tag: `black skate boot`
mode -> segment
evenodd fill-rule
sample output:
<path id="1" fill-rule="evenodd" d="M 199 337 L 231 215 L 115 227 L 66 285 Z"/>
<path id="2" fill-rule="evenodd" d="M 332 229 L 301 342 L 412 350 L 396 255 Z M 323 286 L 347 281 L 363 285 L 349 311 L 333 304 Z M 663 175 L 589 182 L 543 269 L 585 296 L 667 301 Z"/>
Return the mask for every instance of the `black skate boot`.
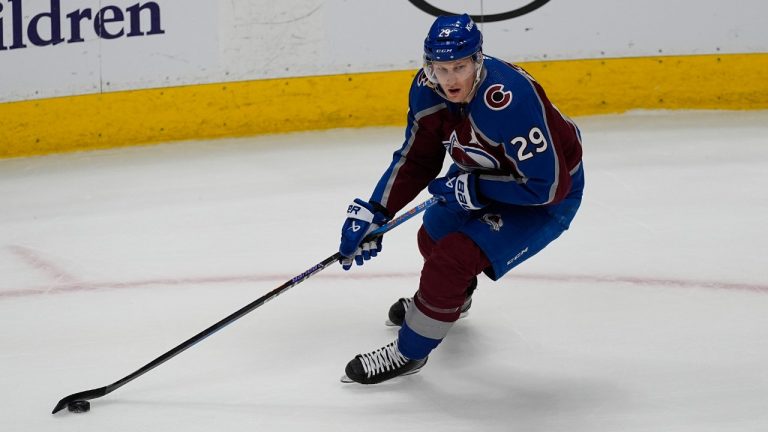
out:
<path id="1" fill-rule="evenodd" d="M 405 316 L 407 310 L 413 302 L 413 297 L 401 298 L 390 307 L 388 314 L 388 320 L 384 323 L 388 326 L 402 326 Z M 466 299 L 464 304 L 461 309 L 461 313 L 459 318 L 463 318 L 467 316 L 472 302 L 472 295 L 477 287 L 477 278 L 474 276 L 466 292 Z"/>
<path id="2" fill-rule="evenodd" d="M 398 339 L 389 344 L 372 352 L 363 354 L 359 354 L 346 365 L 345 374 L 340 381 L 347 383 L 356 382 L 362 384 L 375 384 L 400 376 L 415 374 L 426 364 L 427 358 L 419 360 L 412 360 L 407 358 L 401 354 L 398 348 Z"/>

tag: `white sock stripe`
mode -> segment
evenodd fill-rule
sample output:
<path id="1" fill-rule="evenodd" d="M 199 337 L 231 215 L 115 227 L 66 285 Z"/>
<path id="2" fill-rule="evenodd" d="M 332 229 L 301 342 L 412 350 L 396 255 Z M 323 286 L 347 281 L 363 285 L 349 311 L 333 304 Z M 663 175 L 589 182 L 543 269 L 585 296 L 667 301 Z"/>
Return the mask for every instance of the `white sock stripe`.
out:
<path id="1" fill-rule="evenodd" d="M 405 319 L 404 319 L 410 329 L 420 335 L 431 339 L 442 340 L 448 333 L 454 323 L 436 320 L 427 316 L 419 310 L 419 308 L 414 306 L 407 309 Z"/>

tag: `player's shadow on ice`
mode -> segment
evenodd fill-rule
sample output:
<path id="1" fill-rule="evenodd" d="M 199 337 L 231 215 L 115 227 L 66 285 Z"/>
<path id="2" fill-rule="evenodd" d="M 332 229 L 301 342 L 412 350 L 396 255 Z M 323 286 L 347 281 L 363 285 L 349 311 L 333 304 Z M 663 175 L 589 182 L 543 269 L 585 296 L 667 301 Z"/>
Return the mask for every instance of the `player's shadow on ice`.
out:
<path id="1" fill-rule="evenodd" d="M 342 389 L 357 393 L 396 393 L 400 396 L 395 404 L 400 406 L 407 398 L 412 403 L 460 422 L 470 421 L 478 426 L 478 430 L 526 425 L 528 431 L 565 418 L 574 423 L 574 430 L 585 429 L 576 423 L 587 420 L 596 413 L 623 399 L 621 389 L 599 377 L 557 372 L 558 361 L 568 362 L 567 358 L 549 358 L 544 367 L 531 366 L 536 359 L 520 359 L 515 356 L 531 356 L 531 350 L 524 339 L 509 329 L 505 346 L 501 347 L 482 336 L 489 331 L 504 331 L 498 327 L 490 328 L 472 325 L 471 316 L 456 323 L 449 336 L 430 357 L 428 364 L 418 374 L 397 378 L 388 382 L 368 386 L 349 384 Z M 550 368 L 556 369 L 551 373 L 545 373 Z M 540 357 L 542 353 L 536 353 L 533 357 Z"/>

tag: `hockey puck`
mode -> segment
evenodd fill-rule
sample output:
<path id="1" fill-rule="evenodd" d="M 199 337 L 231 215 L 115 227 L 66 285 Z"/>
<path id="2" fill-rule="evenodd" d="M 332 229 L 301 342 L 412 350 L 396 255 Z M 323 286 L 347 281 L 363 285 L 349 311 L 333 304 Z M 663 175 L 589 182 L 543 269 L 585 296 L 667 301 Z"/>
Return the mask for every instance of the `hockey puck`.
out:
<path id="1" fill-rule="evenodd" d="M 84 413 L 90 411 L 90 405 L 89 401 L 85 400 L 77 400 L 68 403 L 67 408 L 69 412 L 78 413 Z"/>

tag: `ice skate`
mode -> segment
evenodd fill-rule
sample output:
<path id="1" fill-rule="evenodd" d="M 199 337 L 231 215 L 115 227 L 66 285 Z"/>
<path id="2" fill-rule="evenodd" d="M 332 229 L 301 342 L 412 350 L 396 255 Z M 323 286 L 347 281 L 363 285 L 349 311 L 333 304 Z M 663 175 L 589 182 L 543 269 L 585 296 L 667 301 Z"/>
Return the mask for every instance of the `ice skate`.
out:
<path id="1" fill-rule="evenodd" d="M 400 376 L 415 374 L 426 364 L 427 358 L 416 360 L 409 359 L 401 354 L 398 348 L 398 341 L 396 340 L 389 344 L 372 352 L 363 354 L 359 354 L 347 364 L 344 375 L 340 380 L 345 383 L 376 384 Z"/>

